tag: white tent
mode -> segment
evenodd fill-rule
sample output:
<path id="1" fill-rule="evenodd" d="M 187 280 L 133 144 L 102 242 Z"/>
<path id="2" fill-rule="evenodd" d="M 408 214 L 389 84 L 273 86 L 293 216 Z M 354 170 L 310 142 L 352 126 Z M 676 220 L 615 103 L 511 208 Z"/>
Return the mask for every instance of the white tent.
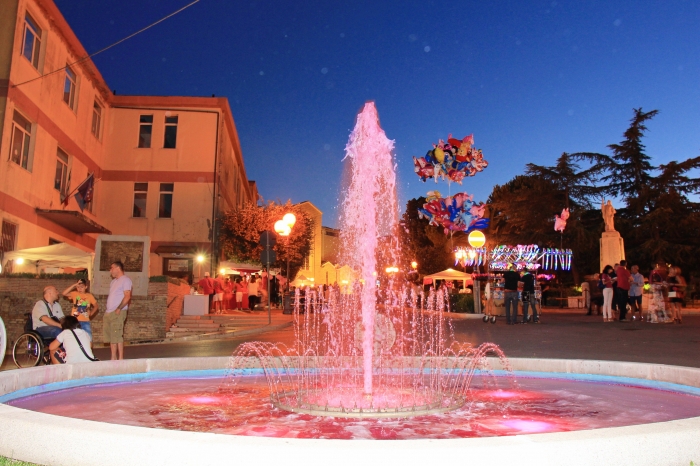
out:
<path id="1" fill-rule="evenodd" d="M 431 275 L 424 276 L 424 284 L 426 279 L 439 280 L 445 280 L 450 281 L 455 280 L 459 280 L 463 282 L 463 285 L 466 289 L 467 282 L 472 280 L 471 274 L 466 273 L 462 272 L 449 268 L 445 270 Z"/>
<path id="2" fill-rule="evenodd" d="M 37 268 L 42 267 L 64 267 L 83 268 L 87 269 L 89 278 L 92 279 L 93 270 L 94 254 L 69 245 L 65 243 L 60 243 L 54 245 L 8 252 L 3 255 L 3 261 L 13 260 L 22 259 L 27 263 L 34 263 Z"/>

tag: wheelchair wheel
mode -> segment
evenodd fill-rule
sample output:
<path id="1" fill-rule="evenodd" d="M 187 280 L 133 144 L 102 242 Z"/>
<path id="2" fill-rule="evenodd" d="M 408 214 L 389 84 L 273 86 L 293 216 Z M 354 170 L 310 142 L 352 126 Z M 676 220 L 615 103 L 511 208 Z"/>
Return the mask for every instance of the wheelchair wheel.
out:
<path id="1" fill-rule="evenodd" d="M 15 341 L 12 352 L 13 360 L 15 364 L 18 368 L 33 367 L 40 364 L 44 355 L 44 345 L 42 339 L 37 334 L 31 333 L 24 333 Z"/>
<path id="2" fill-rule="evenodd" d="M 7 337 L 6 330 L 2 318 L 0 318 L 0 367 L 4 361 L 5 351 L 6 353 Z"/>

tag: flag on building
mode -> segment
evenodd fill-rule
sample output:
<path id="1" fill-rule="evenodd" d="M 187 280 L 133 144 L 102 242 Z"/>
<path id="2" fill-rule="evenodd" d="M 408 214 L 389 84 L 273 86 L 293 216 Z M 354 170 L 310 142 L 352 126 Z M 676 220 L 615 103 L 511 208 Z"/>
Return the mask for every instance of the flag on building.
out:
<path id="1" fill-rule="evenodd" d="M 91 202 L 93 198 L 94 184 L 94 174 L 91 173 L 83 183 L 77 188 L 77 192 L 74 196 L 82 212 L 84 210 L 85 206 Z"/>

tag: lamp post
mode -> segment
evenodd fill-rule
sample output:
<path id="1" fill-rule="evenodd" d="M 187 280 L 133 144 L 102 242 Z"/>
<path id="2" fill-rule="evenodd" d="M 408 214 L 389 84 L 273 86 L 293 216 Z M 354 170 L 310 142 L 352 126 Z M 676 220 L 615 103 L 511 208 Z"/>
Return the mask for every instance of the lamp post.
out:
<path id="1" fill-rule="evenodd" d="M 196 257 L 196 258 L 198 265 L 198 279 L 201 279 L 201 266 L 205 259 L 204 255 L 200 254 L 199 253 Z"/>
<path id="2" fill-rule="evenodd" d="M 289 274 L 290 263 L 289 254 L 288 246 L 289 248 L 289 236 L 293 227 L 296 222 L 296 216 L 292 213 L 288 213 L 283 216 L 283 218 L 275 223 L 274 228 L 277 234 L 286 238 L 286 249 L 285 254 L 287 258 L 286 289 L 287 294 L 289 290 L 290 279 Z"/>

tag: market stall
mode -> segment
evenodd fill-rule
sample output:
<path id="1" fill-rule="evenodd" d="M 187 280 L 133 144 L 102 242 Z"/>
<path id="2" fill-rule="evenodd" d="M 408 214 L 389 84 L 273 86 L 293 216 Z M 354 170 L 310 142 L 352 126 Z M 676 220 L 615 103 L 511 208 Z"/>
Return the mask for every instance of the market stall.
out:
<path id="1" fill-rule="evenodd" d="M 88 279 L 92 279 L 93 271 L 94 253 L 85 251 L 65 243 L 60 243 L 54 245 L 7 252 L 3 254 L 3 269 L 7 266 L 7 261 L 13 261 L 12 272 L 47 273 L 64 273 L 64 268 L 85 269 L 88 274 Z"/>

